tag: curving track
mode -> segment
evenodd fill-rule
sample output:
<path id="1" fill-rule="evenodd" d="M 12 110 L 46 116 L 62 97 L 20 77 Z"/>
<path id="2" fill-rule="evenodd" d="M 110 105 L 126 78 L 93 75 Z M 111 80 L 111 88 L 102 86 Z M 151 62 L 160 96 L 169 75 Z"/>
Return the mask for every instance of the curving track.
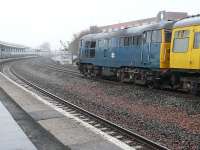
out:
<path id="1" fill-rule="evenodd" d="M 115 137 L 129 145 L 133 147 L 136 147 L 140 149 L 154 149 L 165 150 L 169 149 L 165 147 L 146 138 L 130 131 L 119 126 L 94 114 L 75 105 L 55 95 L 27 80 L 18 74 L 12 69 L 11 64 L 8 64 L 6 71 L 7 76 L 12 76 L 14 75 L 16 77 L 25 84 L 35 89 L 47 97 L 51 98 L 50 102 L 54 104 L 75 115 L 81 119 L 96 127 L 105 132 Z M 58 71 L 66 71 L 66 73 L 70 73 L 71 75 L 75 75 L 75 74 L 80 77 L 78 72 L 71 70 L 64 69 L 59 69 L 51 66 L 52 69 L 56 69 Z"/>

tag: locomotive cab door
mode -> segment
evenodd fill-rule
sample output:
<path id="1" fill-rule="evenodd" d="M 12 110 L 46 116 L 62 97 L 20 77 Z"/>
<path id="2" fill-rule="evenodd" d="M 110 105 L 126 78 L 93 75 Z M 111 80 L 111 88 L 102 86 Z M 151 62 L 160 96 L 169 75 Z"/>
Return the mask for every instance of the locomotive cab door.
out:
<path id="1" fill-rule="evenodd" d="M 151 45 L 151 39 L 152 31 L 146 31 L 148 32 L 144 32 L 143 37 L 142 51 L 141 54 L 141 61 L 143 65 L 148 65 L 150 62 Z"/>
<path id="2" fill-rule="evenodd" d="M 193 39 L 192 43 L 191 56 L 190 65 L 191 69 L 200 69 L 200 27 L 195 27 L 195 29 L 193 31 L 193 37 L 195 37 L 191 39 Z"/>
<path id="3" fill-rule="evenodd" d="M 184 28 L 180 30 L 180 29 L 174 31 L 173 34 L 173 42 L 171 47 L 170 62 L 170 66 L 171 68 L 184 69 L 190 69 L 191 59 L 191 46 L 190 41 L 191 33 L 189 28 Z"/>

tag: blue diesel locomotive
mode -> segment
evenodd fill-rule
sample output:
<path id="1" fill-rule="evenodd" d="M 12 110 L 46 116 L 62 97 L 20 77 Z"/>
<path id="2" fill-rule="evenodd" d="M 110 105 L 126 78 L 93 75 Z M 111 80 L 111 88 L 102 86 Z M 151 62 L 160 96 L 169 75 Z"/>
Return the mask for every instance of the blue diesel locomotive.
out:
<path id="1" fill-rule="evenodd" d="M 90 34 L 82 37 L 80 41 L 79 65 L 79 69 L 81 73 L 87 76 L 110 76 L 115 77 L 119 80 L 125 82 L 130 81 L 141 84 L 146 84 L 150 86 L 161 84 L 159 79 L 161 78 L 163 74 L 166 75 L 166 73 L 169 68 L 170 46 L 172 29 L 174 22 L 170 21 L 162 21 L 162 22 L 149 25 L 145 25 L 141 26 L 128 28 L 113 32 L 105 33 Z"/>

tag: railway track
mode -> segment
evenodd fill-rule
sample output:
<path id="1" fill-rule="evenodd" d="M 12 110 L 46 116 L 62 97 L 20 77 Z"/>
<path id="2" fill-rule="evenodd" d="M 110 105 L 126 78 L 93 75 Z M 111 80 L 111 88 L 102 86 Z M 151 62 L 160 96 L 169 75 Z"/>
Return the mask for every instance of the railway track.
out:
<path id="1" fill-rule="evenodd" d="M 76 77 L 80 77 L 79 78 L 84 76 L 77 71 L 64 68 L 58 68 L 57 66 L 47 65 L 49 66 L 45 66 L 48 68 L 56 71 L 61 72 L 67 73 Z"/>
<path id="2" fill-rule="evenodd" d="M 27 88 L 28 87 L 40 92 L 44 97 L 48 97 L 47 100 L 55 105 L 60 108 L 84 121 L 98 129 L 123 142 L 132 147 L 136 149 L 147 150 L 145 149 L 162 150 L 167 150 L 169 149 L 159 144 L 148 139 L 133 132 L 117 125 L 117 124 L 111 122 L 88 111 L 73 104 L 64 99 L 61 98 L 53 94 L 33 83 L 27 80 L 15 72 L 13 68 L 9 66 L 9 72 L 13 75 L 19 80 L 20 80 L 21 84 Z M 77 72 L 70 70 L 72 74 L 76 74 Z M 59 70 L 63 72 L 64 69 L 57 69 L 58 72 Z M 64 70 L 69 74 L 69 70 Z"/>
<path id="3" fill-rule="evenodd" d="M 80 73 L 77 71 L 72 70 L 64 68 L 65 67 L 61 68 L 60 68 L 56 66 L 52 66 L 48 65 L 50 66 L 45 66 L 48 68 L 56 71 L 65 73 L 69 75 L 69 74 L 73 76 L 74 77 L 80 78 L 84 78 L 88 79 L 92 81 L 98 81 L 111 84 L 123 86 L 128 86 L 133 84 L 134 83 L 123 82 L 115 81 L 117 80 L 106 78 L 108 79 L 102 78 L 93 78 L 89 76 L 85 76 Z M 189 95 L 187 94 L 191 95 L 191 94 L 184 90 L 179 89 L 173 90 L 175 89 L 171 89 L 167 87 L 164 87 L 156 90 L 164 90 L 170 92 L 175 92 L 180 94 L 184 94 L 185 96 L 185 94 Z M 142 86 L 144 87 L 143 85 L 135 84 L 133 85 L 138 86 Z M 199 94 L 197 95 L 196 93 L 196 96 L 199 96 Z M 148 87 L 146 87 L 146 88 L 150 88 Z M 152 89 L 151 87 L 150 89 Z"/>
<path id="4" fill-rule="evenodd" d="M 117 82 L 117 81 L 111 79 L 97 78 L 93 78 L 89 76 L 85 76 L 82 74 L 78 72 L 80 71 L 70 70 L 72 69 L 61 68 L 56 66 L 48 65 L 49 66 L 45 66 L 48 68 L 55 71 L 65 73 L 72 76 L 72 77 L 83 78 L 90 79 L 88 80 L 94 81 L 98 81 L 111 84 L 123 86 L 121 85 L 128 85 L 128 83 L 125 84 L 121 82 Z"/>

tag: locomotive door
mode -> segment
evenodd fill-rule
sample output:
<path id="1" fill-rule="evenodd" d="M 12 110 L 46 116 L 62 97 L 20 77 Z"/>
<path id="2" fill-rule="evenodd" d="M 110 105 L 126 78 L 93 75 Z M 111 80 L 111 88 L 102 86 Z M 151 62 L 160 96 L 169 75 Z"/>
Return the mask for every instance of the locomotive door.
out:
<path id="1" fill-rule="evenodd" d="M 173 68 L 179 68 L 190 69 L 191 59 L 191 41 L 190 43 L 191 31 L 187 28 L 179 30 L 178 30 L 173 33 L 173 41 L 170 57 L 170 66 Z"/>
<path id="2" fill-rule="evenodd" d="M 143 64 L 144 65 L 148 65 L 150 63 L 150 59 L 151 47 L 151 36 L 152 32 L 150 31 L 146 31 L 148 32 L 144 32 L 143 37 L 143 47 L 142 45 L 143 49 L 142 47 L 141 57 L 141 61 Z"/>
<path id="3" fill-rule="evenodd" d="M 116 58 L 116 49 L 118 42 L 116 38 L 111 38 L 109 45 L 110 51 L 110 55 L 112 62 L 113 67 L 117 65 Z"/>

